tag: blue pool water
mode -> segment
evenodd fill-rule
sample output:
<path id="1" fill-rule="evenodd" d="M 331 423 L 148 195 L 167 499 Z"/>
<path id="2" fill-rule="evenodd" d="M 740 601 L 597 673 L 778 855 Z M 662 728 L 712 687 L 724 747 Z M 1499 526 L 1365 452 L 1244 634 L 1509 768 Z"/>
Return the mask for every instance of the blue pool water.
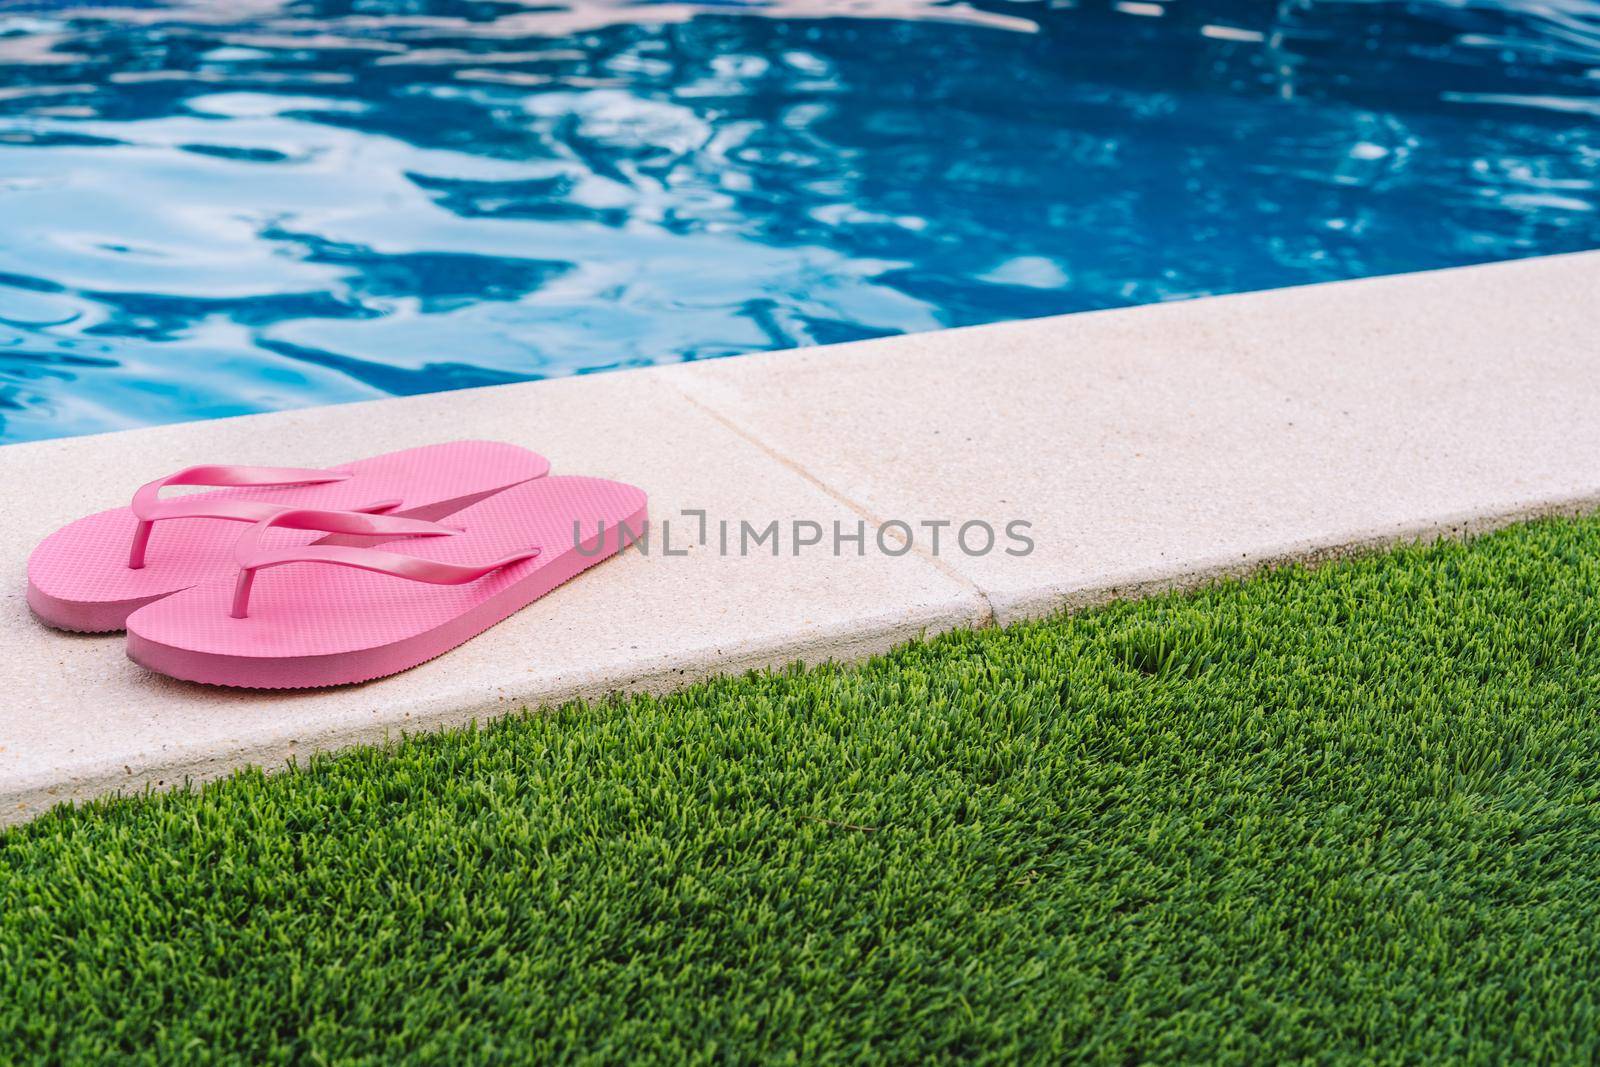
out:
<path id="1" fill-rule="evenodd" d="M 163 5 L 110 0 L 98 10 L 0 1 L 0 440 L 17 441 L 157 422 L 503 382 L 1600 246 L 1600 0 L 1282 0 L 1080 0 L 1074 4 L 869 0 L 539 5 L 498 0 L 266 0 Z"/>

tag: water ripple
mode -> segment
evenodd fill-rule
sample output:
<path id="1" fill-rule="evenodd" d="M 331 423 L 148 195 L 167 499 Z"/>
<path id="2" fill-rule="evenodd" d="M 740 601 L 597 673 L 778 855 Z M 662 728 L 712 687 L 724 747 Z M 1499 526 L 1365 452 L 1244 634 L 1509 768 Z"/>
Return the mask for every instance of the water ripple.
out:
<path id="1" fill-rule="evenodd" d="M 227 5 L 148 3 L 97 9 L 0 2 L 0 440 L 22 440 L 150 423 L 637 366 L 1013 318 L 1600 246 L 1600 0 L 1348 0 L 1036 3 L 875 0 L 540 5 L 434 0 L 255 0 Z"/>

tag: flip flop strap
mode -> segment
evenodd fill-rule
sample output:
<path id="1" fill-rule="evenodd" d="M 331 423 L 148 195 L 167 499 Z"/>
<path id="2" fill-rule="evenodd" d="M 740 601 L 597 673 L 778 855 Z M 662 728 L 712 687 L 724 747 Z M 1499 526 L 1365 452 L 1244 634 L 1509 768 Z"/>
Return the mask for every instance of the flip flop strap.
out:
<path id="1" fill-rule="evenodd" d="M 284 548 L 267 548 L 260 543 L 267 530 L 276 527 L 370 536 L 451 536 L 462 531 L 432 522 L 343 511 L 292 508 L 262 519 L 241 536 L 234 553 L 241 569 L 237 579 L 231 615 L 239 620 L 247 617 L 248 602 L 257 570 L 292 563 L 322 563 L 353 568 L 430 584 L 457 585 L 468 583 L 506 566 L 540 556 L 541 548 L 512 554 L 482 565 L 451 564 L 378 549 L 331 545 L 314 545 Z"/>
<path id="2" fill-rule="evenodd" d="M 255 523 L 281 510 L 284 506 L 258 501 L 215 499 L 215 494 L 203 494 L 164 500 L 158 494 L 167 486 L 249 487 L 313 485 L 344 481 L 353 476 L 347 472 L 314 469 L 218 465 L 197 465 L 142 485 L 134 495 L 130 508 L 138 520 L 130 550 L 128 568 L 140 569 L 145 566 L 147 549 L 155 521 L 182 518 L 210 518 Z M 398 506 L 400 500 L 375 502 L 358 510 L 382 511 Z"/>

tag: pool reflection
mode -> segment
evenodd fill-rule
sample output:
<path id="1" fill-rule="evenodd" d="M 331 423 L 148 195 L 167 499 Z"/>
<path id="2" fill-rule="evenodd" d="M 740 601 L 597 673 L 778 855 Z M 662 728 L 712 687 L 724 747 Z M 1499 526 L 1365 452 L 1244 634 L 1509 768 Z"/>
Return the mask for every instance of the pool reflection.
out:
<path id="1" fill-rule="evenodd" d="M 1600 246 L 1600 4 L 1579 0 L 1553 5 L 1283 2 L 938 4 L 914 0 L 674 6 L 588 3 L 560 9 L 468 2 L 310 2 L 233 6 L 144 5 L 117 10 L 0 9 L 0 440 L 21 440 L 169 420 L 466 386 Z"/>

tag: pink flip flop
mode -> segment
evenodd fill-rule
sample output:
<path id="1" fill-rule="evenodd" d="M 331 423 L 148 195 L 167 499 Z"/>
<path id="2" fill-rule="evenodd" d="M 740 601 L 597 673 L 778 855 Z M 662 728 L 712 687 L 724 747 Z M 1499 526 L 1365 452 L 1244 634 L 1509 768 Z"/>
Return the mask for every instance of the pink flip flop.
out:
<path id="1" fill-rule="evenodd" d="M 139 488 L 131 505 L 87 516 L 55 531 L 36 547 L 28 563 L 28 604 L 39 619 L 58 628 L 83 632 L 119 631 L 134 610 L 191 586 L 229 576 L 235 569 L 233 550 L 243 522 L 257 522 L 288 507 L 378 512 L 435 520 L 508 487 L 546 474 L 550 466 L 544 457 L 517 446 L 491 441 L 459 441 L 390 453 L 323 470 L 227 466 L 193 466 Z M 219 491 L 160 499 L 160 490 L 167 486 L 225 486 Z M 315 533 L 285 534 L 306 543 L 316 538 Z"/>
<path id="2" fill-rule="evenodd" d="M 132 660 L 162 674 L 200 683 L 257 688 L 306 688 L 365 681 L 402 671 L 427 661 L 472 638 L 644 534 L 647 496 L 634 486 L 593 478 L 551 477 L 521 484 L 454 513 L 445 525 L 381 515 L 310 510 L 287 511 L 264 519 L 238 539 L 236 578 L 195 587 L 150 604 L 128 617 L 127 653 Z M 306 530 L 337 535 L 336 543 L 284 539 Z M 383 538 L 384 548 L 357 547 L 358 538 Z"/>

